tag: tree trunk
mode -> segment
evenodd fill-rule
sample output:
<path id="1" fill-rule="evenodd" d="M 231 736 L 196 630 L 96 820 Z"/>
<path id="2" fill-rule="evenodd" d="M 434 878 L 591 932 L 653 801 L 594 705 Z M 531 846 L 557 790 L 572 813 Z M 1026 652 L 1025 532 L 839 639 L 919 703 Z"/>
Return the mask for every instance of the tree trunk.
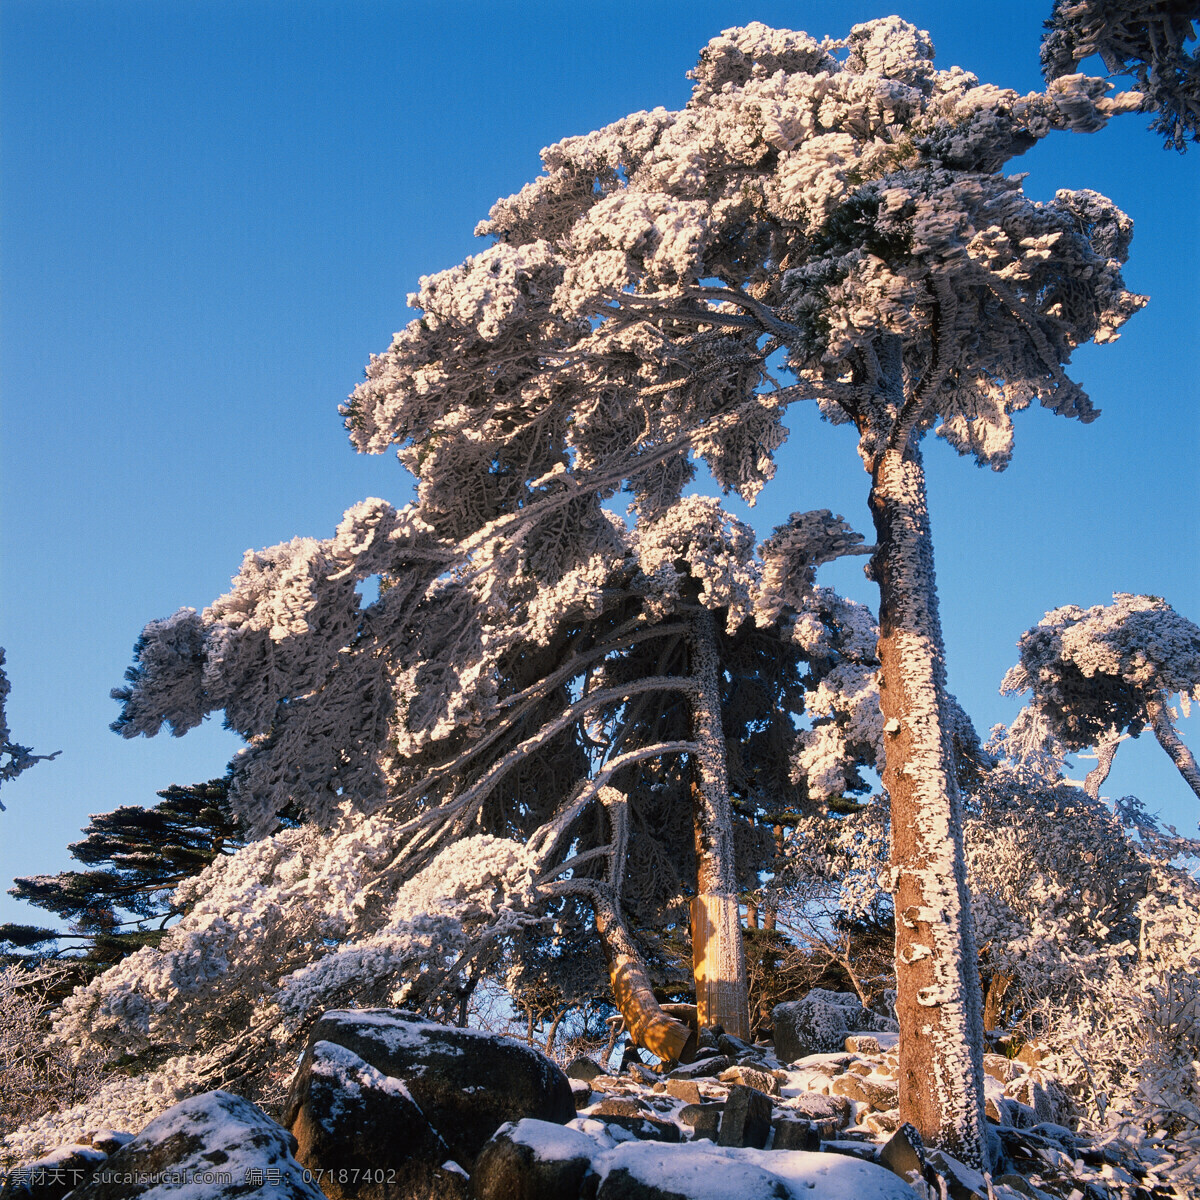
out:
<path id="1" fill-rule="evenodd" d="M 1181 775 L 1196 795 L 1200 798 L 1200 770 L 1193 755 L 1180 738 L 1174 726 L 1164 696 L 1148 702 L 1147 709 L 1156 738 L 1175 764 Z"/>
<path id="2" fill-rule="evenodd" d="M 698 1021 L 701 1026 L 719 1025 L 735 1037 L 750 1039 L 748 984 L 737 892 L 732 825 L 733 817 L 729 794 L 720 698 L 720 662 L 713 614 L 705 609 L 695 615 L 692 632 L 692 675 L 697 687 L 692 704 L 692 739 L 700 747 L 694 759 L 692 791 L 697 867 L 697 894 L 690 905 Z"/>
<path id="3" fill-rule="evenodd" d="M 890 799 L 892 879 L 896 919 L 897 1014 L 900 1026 L 900 1114 L 930 1143 L 975 1167 L 986 1167 L 982 1057 L 983 1030 L 977 959 L 966 884 L 961 812 L 946 699 L 944 653 L 937 602 L 925 482 L 918 449 L 886 449 L 873 463 L 870 503 L 878 540 L 872 571 L 880 589 L 880 696 L 884 725 L 885 765 L 883 780 Z"/>
<path id="4" fill-rule="evenodd" d="M 692 1061 L 697 1047 L 696 1035 L 688 1026 L 663 1010 L 653 993 L 652 985 L 644 963 L 622 920 L 617 906 L 605 890 L 598 887 L 589 892 L 595 915 L 596 924 L 609 969 L 610 981 L 617 1006 L 623 1017 L 632 1042 L 649 1050 L 659 1058 L 668 1061 Z"/>

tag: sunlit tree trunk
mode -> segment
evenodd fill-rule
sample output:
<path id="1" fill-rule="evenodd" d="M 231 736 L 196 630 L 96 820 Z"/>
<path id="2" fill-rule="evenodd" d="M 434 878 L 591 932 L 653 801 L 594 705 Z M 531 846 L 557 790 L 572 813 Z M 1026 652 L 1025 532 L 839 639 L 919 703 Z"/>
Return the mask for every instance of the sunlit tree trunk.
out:
<path id="1" fill-rule="evenodd" d="M 870 501 L 878 540 L 872 569 L 880 590 L 880 690 L 886 762 L 883 778 L 890 799 L 892 835 L 891 854 L 896 921 L 897 1014 L 900 1026 L 900 1114 L 917 1128 L 924 1139 L 972 1165 L 984 1166 L 987 1145 L 984 1137 L 981 998 L 965 874 L 961 812 L 945 686 L 944 653 L 937 602 L 925 482 L 919 451 L 912 447 L 883 451 L 873 465 Z"/>
<path id="2" fill-rule="evenodd" d="M 654 995 L 650 978 L 644 962 L 621 918 L 617 905 L 609 900 L 603 891 L 597 890 L 592 896 L 595 919 L 608 967 L 614 998 L 634 1044 L 644 1047 L 661 1059 L 671 1061 L 691 1061 L 696 1051 L 696 1036 L 688 1025 L 665 1012 Z"/>
<path id="3" fill-rule="evenodd" d="M 696 686 L 692 704 L 692 739 L 700 747 L 694 758 L 692 790 L 697 868 L 697 893 L 690 906 L 698 1022 L 702 1026 L 719 1025 L 735 1037 L 750 1038 L 748 985 L 737 892 L 732 821 L 720 703 L 720 661 L 712 613 L 702 609 L 695 617 L 692 633 L 692 676 Z"/>

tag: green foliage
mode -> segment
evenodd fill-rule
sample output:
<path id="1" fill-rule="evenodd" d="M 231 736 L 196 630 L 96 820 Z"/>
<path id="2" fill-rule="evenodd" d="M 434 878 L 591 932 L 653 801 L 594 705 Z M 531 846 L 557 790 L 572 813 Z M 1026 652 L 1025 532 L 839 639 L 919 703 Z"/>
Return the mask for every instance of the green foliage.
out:
<path id="1" fill-rule="evenodd" d="M 184 911 L 171 898 L 175 888 L 221 855 L 229 855 L 244 844 L 228 804 L 228 780 L 220 779 L 188 786 L 173 785 L 156 793 L 162 800 L 151 809 L 127 804 L 109 813 L 93 815 L 81 840 L 70 845 L 71 857 L 89 869 L 16 879 L 9 893 L 68 922 L 66 930 L 14 923 L 0 925 L 0 951 L 7 960 L 60 958 L 71 965 L 56 990 L 67 990 L 146 945 L 157 945 L 171 921 Z"/>

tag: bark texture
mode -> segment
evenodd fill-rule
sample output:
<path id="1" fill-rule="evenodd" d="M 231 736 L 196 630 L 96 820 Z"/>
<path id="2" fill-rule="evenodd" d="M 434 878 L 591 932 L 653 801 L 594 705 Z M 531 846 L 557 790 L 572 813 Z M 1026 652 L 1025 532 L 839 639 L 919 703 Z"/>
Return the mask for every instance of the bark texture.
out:
<path id="1" fill-rule="evenodd" d="M 704 609 L 695 615 L 692 634 L 692 673 L 696 684 L 692 712 L 693 740 L 697 745 L 692 789 L 697 867 L 697 894 L 691 905 L 692 938 L 698 1021 L 701 1026 L 721 1025 L 729 1034 L 748 1040 L 750 1036 L 747 976 L 737 891 L 733 836 L 733 814 L 729 794 L 720 698 L 720 660 L 712 614 Z"/>
<path id="2" fill-rule="evenodd" d="M 592 897 L 597 929 L 600 935 L 609 970 L 610 981 L 617 1006 L 625 1020 L 632 1041 L 665 1061 L 692 1061 L 697 1045 L 696 1035 L 689 1026 L 665 1012 L 654 995 L 651 980 L 641 957 L 621 918 L 617 905 L 598 888 Z"/>
<path id="3" fill-rule="evenodd" d="M 963 855 L 961 811 L 945 685 L 944 653 L 937 602 L 925 482 L 919 451 L 889 448 L 873 463 L 871 505 L 877 536 L 873 571 L 880 590 L 880 692 L 885 734 L 884 782 L 890 798 L 892 833 L 891 855 L 896 921 L 897 1014 L 901 1036 L 900 1113 L 930 1143 L 975 1166 L 985 1166 L 981 998 Z"/>

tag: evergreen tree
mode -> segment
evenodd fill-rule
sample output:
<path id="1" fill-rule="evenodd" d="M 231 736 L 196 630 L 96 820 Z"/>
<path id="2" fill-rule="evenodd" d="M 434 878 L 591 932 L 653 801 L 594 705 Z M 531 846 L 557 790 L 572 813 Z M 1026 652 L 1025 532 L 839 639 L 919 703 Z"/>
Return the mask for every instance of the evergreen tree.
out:
<path id="1" fill-rule="evenodd" d="M 387 882 L 412 905 L 420 873 L 449 887 L 452 843 L 474 830 L 499 778 L 534 760 L 553 763 L 529 808 L 550 830 L 496 860 L 509 897 L 551 870 L 582 799 L 604 811 L 609 866 L 623 854 L 623 819 L 608 764 L 562 807 L 562 791 L 587 749 L 565 739 L 580 710 L 553 669 L 506 697 L 541 596 L 600 613 L 619 536 L 601 504 L 627 488 L 644 535 L 699 516 L 679 507 L 699 455 L 720 484 L 752 500 L 771 477 L 787 404 L 812 398 L 830 421 L 855 425 L 876 528 L 885 780 L 892 808 L 903 1114 L 928 1140 L 975 1164 L 984 1161 L 980 1009 L 963 854 L 955 746 L 960 714 L 947 692 L 920 441 L 933 428 L 961 453 L 1000 470 L 1012 452 L 1012 414 L 1034 402 L 1086 422 L 1097 414 L 1062 368 L 1082 341 L 1108 341 L 1143 301 L 1126 290 L 1120 274 L 1132 229 L 1127 217 L 1096 193 L 1062 191 L 1048 204 L 1029 200 L 1003 166 L 1053 129 L 1094 130 L 1141 99 L 1108 99 L 1106 81 L 1066 74 L 1029 97 L 982 84 L 962 70 L 935 70 L 929 37 L 895 17 L 856 26 L 840 44 L 756 25 L 724 32 L 703 50 L 687 108 L 638 114 L 545 151 L 546 174 L 494 208 L 481 229 L 495 244 L 458 267 L 423 280 L 413 302 L 422 312 L 371 365 L 345 411 L 354 445 L 371 453 L 394 447 L 419 480 L 417 505 L 399 513 L 377 500 L 353 508 L 331 543 L 300 540 L 248 558 L 234 590 L 202 615 L 185 612 L 147 627 L 123 700 L 122 733 L 152 733 L 167 721 L 180 733 L 217 708 L 253 745 L 237 768 L 231 799 L 258 835 L 292 799 L 326 823 L 347 811 L 395 814 L 405 845 Z M 627 752 L 687 755 L 699 847 L 693 913 L 715 950 L 715 1017 L 744 1004 L 715 614 L 703 588 L 680 615 L 689 647 L 688 677 L 655 675 L 585 695 L 594 704 L 670 691 L 690 697 L 691 737 Z M 726 554 L 695 556 L 690 573 L 699 579 L 739 575 Z M 422 781 L 423 751 L 456 736 L 464 749 Z M 359 610 L 354 583 L 376 572 L 389 579 L 378 605 Z M 496 750 L 506 737 L 522 739 L 486 770 L 478 746 Z M 778 351 L 793 382 L 776 383 L 769 367 Z M 524 736 L 502 704 L 538 730 Z M 569 656 L 572 642 L 532 644 Z M 603 910 L 616 882 L 594 891 Z"/>
<path id="2" fill-rule="evenodd" d="M 71 973 L 73 983 L 86 980 L 141 947 L 157 945 L 169 924 L 184 910 L 171 899 L 175 888 L 222 855 L 230 855 L 244 844 L 228 803 L 228 779 L 187 786 L 173 785 L 157 793 L 162 800 L 151 808 L 126 805 L 108 813 L 93 815 L 81 839 L 69 847 L 72 858 L 90 868 L 16 879 L 9 893 L 68 922 L 67 931 L 12 923 L 0 925 L 0 941 L 17 950 L 31 951 L 30 957 L 70 957 L 77 969 Z"/>
<path id="3" fill-rule="evenodd" d="M 1143 97 L 1144 108 L 1156 114 L 1150 128 L 1164 137 L 1165 145 L 1183 152 L 1188 141 L 1200 141 L 1200 48 L 1195 47 L 1195 22 L 1200 20 L 1200 4 L 1195 0 L 1055 0 L 1040 53 L 1047 81 L 1075 73 L 1084 59 L 1098 54 L 1112 75 L 1133 77 L 1135 90 Z"/>

